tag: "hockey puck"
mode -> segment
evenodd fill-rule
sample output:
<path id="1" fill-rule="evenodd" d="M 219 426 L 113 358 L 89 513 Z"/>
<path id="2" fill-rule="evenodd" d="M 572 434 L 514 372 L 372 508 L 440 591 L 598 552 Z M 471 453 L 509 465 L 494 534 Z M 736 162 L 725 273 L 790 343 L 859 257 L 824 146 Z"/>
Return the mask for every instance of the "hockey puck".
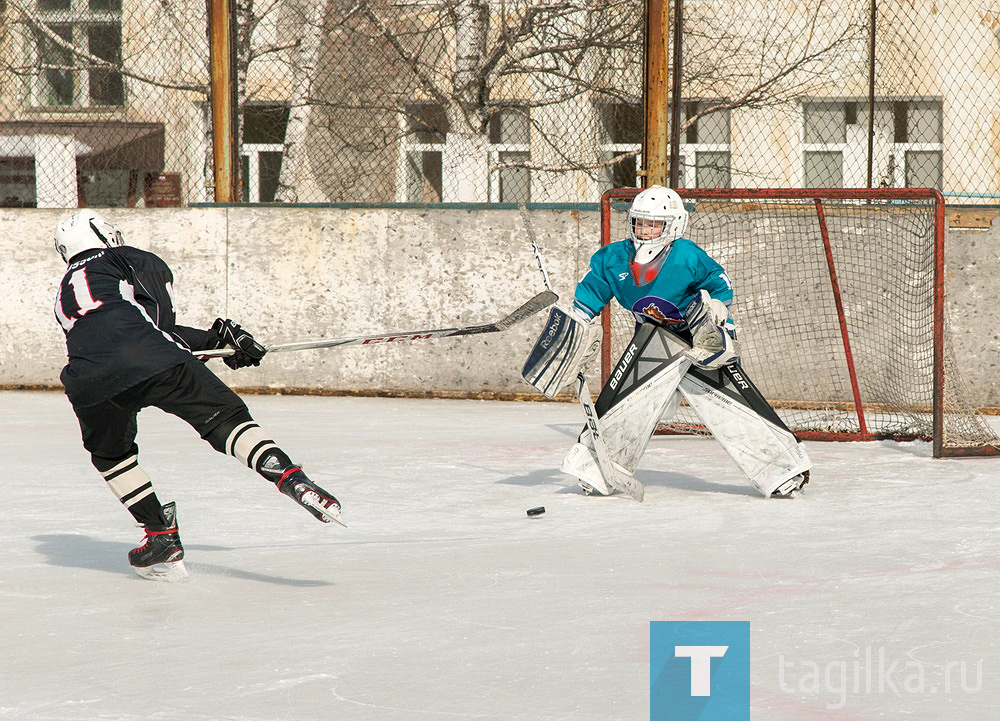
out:
<path id="1" fill-rule="evenodd" d="M 532 517 L 542 515 L 545 511 L 545 507 L 536 507 L 527 510 L 526 512 L 528 517 Z"/>

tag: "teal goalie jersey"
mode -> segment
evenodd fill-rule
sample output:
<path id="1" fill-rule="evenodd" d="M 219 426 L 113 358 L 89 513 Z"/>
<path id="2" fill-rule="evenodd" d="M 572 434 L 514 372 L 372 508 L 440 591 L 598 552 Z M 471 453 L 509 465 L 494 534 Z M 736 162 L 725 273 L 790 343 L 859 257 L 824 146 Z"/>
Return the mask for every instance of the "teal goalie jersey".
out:
<path id="1" fill-rule="evenodd" d="M 630 263 L 631 240 L 624 240 L 602 247 L 591 258 L 590 269 L 580 282 L 575 292 L 574 305 L 591 317 L 596 316 L 614 298 L 626 309 L 632 312 L 638 323 L 651 321 L 678 331 L 688 330 L 682 313 L 702 288 L 727 305 L 734 299 L 732 285 L 723 267 L 709 256 L 701 247 L 684 237 L 673 242 L 657 274 L 650 281 L 640 285 L 636 283 Z"/>

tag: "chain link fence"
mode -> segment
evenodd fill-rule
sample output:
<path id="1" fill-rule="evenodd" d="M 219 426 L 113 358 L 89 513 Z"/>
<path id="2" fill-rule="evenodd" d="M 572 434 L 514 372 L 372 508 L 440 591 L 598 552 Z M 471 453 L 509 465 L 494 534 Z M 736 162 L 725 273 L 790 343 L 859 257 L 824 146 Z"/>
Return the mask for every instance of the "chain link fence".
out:
<path id="1" fill-rule="evenodd" d="M 242 194 L 246 202 L 348 203 L 595 202 L 605 188 L 641 185 L 643 121 L 643 4 L 635 0 L 240 0 L 235 13 Z M 954 204 L 995 204 L 1000 195 L 1000 4 L 995 0 L 878 0 L 829 1 L 685 0 L 683 26 L 679 186 L 693 187 L 936 187 Z M 181 205 L 214 200 L 208 94 L 209 55 L 206 4 L 189 0 L 0 0 L 0 205 L 26 207 Z"/>

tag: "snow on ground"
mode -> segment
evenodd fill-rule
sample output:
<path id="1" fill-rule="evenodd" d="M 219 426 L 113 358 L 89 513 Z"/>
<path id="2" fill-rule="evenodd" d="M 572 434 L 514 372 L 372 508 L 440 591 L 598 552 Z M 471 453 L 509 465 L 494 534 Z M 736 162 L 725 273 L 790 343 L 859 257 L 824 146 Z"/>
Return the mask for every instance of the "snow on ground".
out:
<path id="1" fill-rule="evenodd" d="M 67 402 L 59 393 L 0 392 L 0 446 L 8 473 L 0 489 L 0 718 L 36 721 L 255 721 L 339 719 L 385 721 L 601 721 L 649 719 L 649 622 L 661 620 L 749 620 L 752 632 L 752 719 L 763 721 L 914 719 L 962 721 L 995 717 L 1000 703 L 1000 644 L 997 595 L 999 459 L 933 460 L 928 443 L 808 444 L 815 470 L 806 494 L 795 500 L 765 500 L 751 490 L 711 438 L 655 438 L 638 474 L 646 485 L 646 502 L 584 496 L 556 469 L 583 422 L 580 408 L 569 404 L 302 397 L 247 397 L 256 418 L 311 476 L 342 499 L 348 529 L 320 524 L 246 468 L 214 452 L 180 421 L 151 409 L 140 416 L 141 459 L 164 501 L 176 500 L 191 580 L 173 585 L 143 581 L 132 573 L 124 555 L 142 536 L 90 466 Z M 524 511 L 541 504 L 547 513 L 529 520 Z"/>

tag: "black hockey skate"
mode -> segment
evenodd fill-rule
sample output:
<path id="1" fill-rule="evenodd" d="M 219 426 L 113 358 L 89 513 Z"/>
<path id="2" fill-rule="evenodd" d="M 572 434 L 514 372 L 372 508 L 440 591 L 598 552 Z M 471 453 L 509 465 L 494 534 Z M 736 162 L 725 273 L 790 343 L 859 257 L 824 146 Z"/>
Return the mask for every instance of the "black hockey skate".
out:
<path id="1" fill-rule="evenodd" d="M 162 524 L 148 524 L 144 526 L 146 533 L 145 542 L 139 547 L 129 551 L 128 558 L 136 573 L 144 578 L 152 580 L 175 581 L 184 579 L 189 575 L 183 562 L 184 550 L 182 546 L 176 521 L 176 504 L 172 502 L 161 507 Z"/>
<path id="2" fill-rule="evenodd" d="M 347 527 L 340 519 L 341 507 L 339 501 L 331 494 L 318 486 L 309 479 L 299 467 L 294 467 L 284 472 L 275 484 L 282 493 L 290 497 L 306 509 L 319 520 L 325 523 L 334 522 Z"/>
<path id="3" fill-rule="evenodd" d="M 809 481 L 809 470 L 797 475 L 786 481 L 771 493 L 771 497 L 776 498 L 792 498 L 798 495 Z"/>

